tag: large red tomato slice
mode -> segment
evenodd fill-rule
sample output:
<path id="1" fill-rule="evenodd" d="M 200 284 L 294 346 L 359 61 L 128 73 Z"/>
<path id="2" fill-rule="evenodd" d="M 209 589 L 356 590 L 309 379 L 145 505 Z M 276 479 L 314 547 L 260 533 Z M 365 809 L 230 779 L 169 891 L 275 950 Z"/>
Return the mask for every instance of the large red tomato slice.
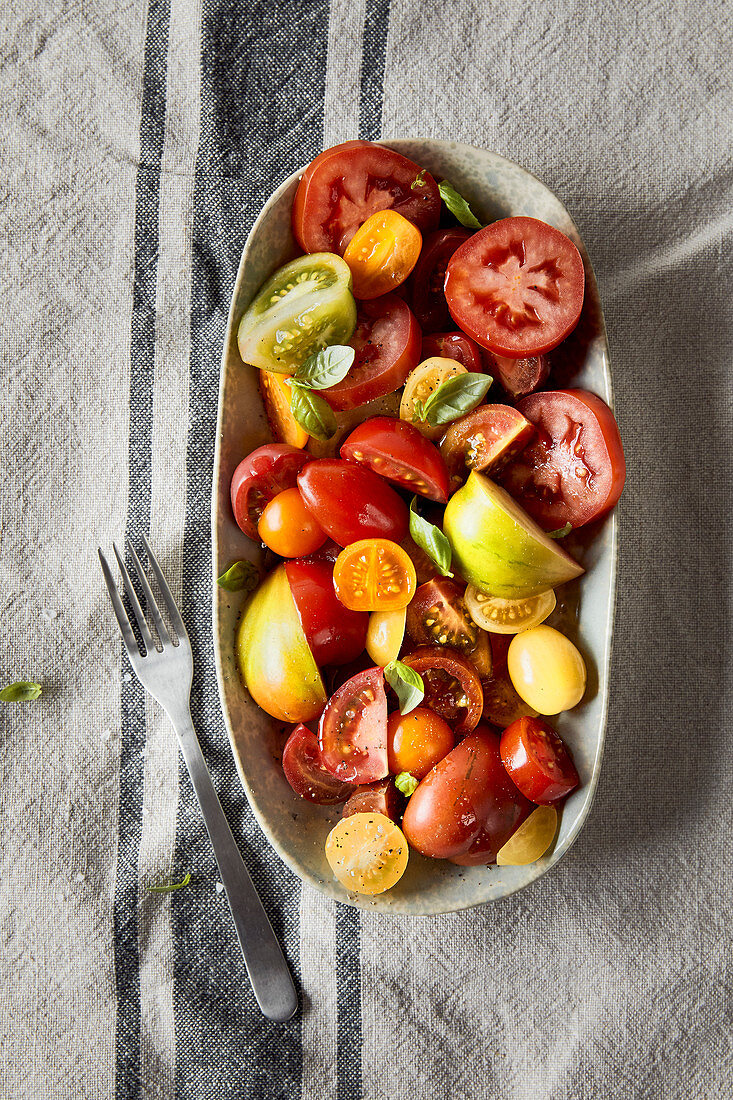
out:
<path id="1" fill-rule="evenodd" d="M 440 215 L 441 201 L 436 182 L 426 171 L 422 176 L 420 167 L 402 155 L 379 144 L 367 141 L 349 141 L 325 151 L 308 166 L 299 183 L 293 206 L 293 229 L 295 237 L 305 252 L 335 252 L 342 255 L 358 228 L 373 214 L 381 210 L 393 209 L 424 231 L 436 228 Z M 412 187 L 419 175 L 421 186 Z"/>
<path id="2" fill-rule="evenodd" d="M 339 780 L 356 784 L 368 784 L 388 776 L 387 731 L 387 701 L 382 667 L 374 667 L 358 674 L 339 687 L 329 701 L 321 717 L 318 737 L 324 766 Z"/>
<path id="3" fill-rule="evenodd" d="M 298 473 L 312 458 L 305 451 L 288 444 L 279 443 L 263 445 L 252 452 L 236 467 L 231 484 L 231 500 L 235 519 L 242 531 L 255 541 L 259 541 L 257 525 L 268 502 L 281 492 L 295 486 Z"/>
<path id="4" fill-rule="evenodd" d="M 356 330 L 349 343 L 355 350 L 355 359 L 346 377 L 341 382 L 321 392 L 337 412 L 352 409 L 392 392 L 402 386 L 407 376 L 419 362 L 421 349 L 421 333 L 413 314 L 405 302 L 395 295 L 386 295 L 376 299 L 358 303 Z"/>
<path id="5" fill-rule="evenodd" d="M 408 509 L 403 499 L 383 480 L 369 469 L 339 459 L 320 459 L 309 462 L 303 471 L 308 475 L 297 483 L 306 504 L 321 526 L 333 540 L 343 547 L 366 538 L 383 538 L 399 543 L 408 533 Z"/>
<path id="6" fill-rule="evenodd" d="M 443 459 L 438 449 L 413 426 L 405 421 L 391 417 L 373 417 L 356 428 L 341 447 L 340 452 L 342 458 L 362 464 L 408 491 L 421 494 L 435 501 L 446 503 L 448 498 L 448 473 Z"/>
<path id="7" fill-rule="evenodd" d="M 420 256 L 411 276 L 412 291 L 411 295 L 412 309 L 423 331 L 428 333 L 443 330 L 451 323 L 444 291 L 445 274 L 448 262 L 457 249 L 471 237 L 471 230 L 456 227 L 437 231 L 425 238 Z"/>
<path id="8" fill-rule="evenodd" d="M 623 488 L 626 470 L 624 454 L 617 424 L 611 410 L 599 397 L 585 390 L 566 390 L 532 394 L 518 403 L 518 410 L 536 427 L 536 437 L 504 471 L 500 479 L 508 490 L 540 525 L 549 531 L 568 524 L 577 527 L 589 522 L 615 505 Z"/>
<path id="9" fill-rule="evenodd" d="M 448 264 L 445 285 L 445 293 L 451 315 L 459 326 L 485 348 L 499 355 L 518 358 L 538 355 L 555 347 L 572 331 L 579 319 L 584 298 L 584 270 L 582 258 L 573 242 L 557 229 L 534 218 L 514 217 L 500 220 L 478 231 L 456 251 Z"/>
<path id="10" fill-rule="evenodd" d="M 346 664 L 356 659 L 364 650 L 369 617 L 367 613 L 350 610 L 342 605 L 336 595 L 333 580 L 333 566 L 330 562 L 300 559 L 286 562 L 285 569 L 295 605 L 309 646 L 317 666 Z"/>
<path id="11" fill-rule="evenodd" d="M 317 738 L 305 725 L 301 724 L 294 729 L 284 747 L 282 760 L 285 776 L 292 789 L 303 798 L 314 803 L 324 805 L 334 805 L 345 802 L 349 797 L 353 789 L 351 785 L 337 780 L 324 766 Z"/>

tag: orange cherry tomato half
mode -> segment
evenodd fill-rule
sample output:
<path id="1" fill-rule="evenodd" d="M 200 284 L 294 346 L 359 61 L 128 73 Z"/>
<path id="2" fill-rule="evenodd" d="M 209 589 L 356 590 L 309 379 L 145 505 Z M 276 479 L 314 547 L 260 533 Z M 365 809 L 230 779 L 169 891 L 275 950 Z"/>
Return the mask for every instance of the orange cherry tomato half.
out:
<path id="1" fill-rule="evenodd" d="M 390 773 L 395 774 L 406 772 L 419 780 L 423 778 L 431 769 L 451 751 L 455 744 L 455 736 L 448 723 L 428 707 L 418 706 L 404 716 L 397 710 L 388 717 L 388 758 Z"/>
<path id="2" fill-rule="evenodd" d="M 366 539 L 350 544 L 340 553 L 334 567 L 334 584 L 338 598 L 345 607 L 355 611 L 396 610 L 406 607 L 412 598 L 416 587 L 416 575 L 415 568 L 408 554 L 397 544 L 387 539 Z"/>
<path id="3" fill-rule="evenodd" d="M 325 542 L 327 536 L 305 504 L 298 488 L 294 487 L 278 493 L 265 507 L 258 524 L 258 532 L 261 540 L 275 553 L 284 558 L 299 557 L 313 553 Z"/>
<path id="4" fill-rule="evenodd" d="M 304 448 L 309 440 L 309 435 L 294 418 L 290 408 L 291 390 L 287 383 L 289 379 L 289 375 L 261 370 L 259 374 L 259 385 L 269 426 L 273 436 L 277 441 L 289 444 L 299 448 Z"/>
<path id="5" fill-rule="evenodd" d="M 352 273 L 354 297 L 358 299 L 373 299 L 389 292 L 404 283 L 417 262 L 422 245 L 422 234 L 411 222 L 393 210 L 384 210 L 370 216 L 356 232 L 344 253 L 344 258 Z"/>

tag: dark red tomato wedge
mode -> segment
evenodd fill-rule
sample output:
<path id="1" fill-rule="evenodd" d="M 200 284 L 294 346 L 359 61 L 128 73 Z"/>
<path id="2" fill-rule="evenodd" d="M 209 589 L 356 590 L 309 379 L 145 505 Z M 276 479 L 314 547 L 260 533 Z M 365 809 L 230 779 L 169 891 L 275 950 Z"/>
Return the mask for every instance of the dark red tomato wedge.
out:
<path id="1" fill-rule="evenodd" d="M 312 459 L 309 454 L 291 445 L 279 443 L 261 446 L 249 454 L 236 468 L 231 483 L 231 502 L 236 522 L 243 532 L 255 541 L 260 541 L 257 526 L 263 510 L 269 501 L 282 491 L 295 487 L 299 471 Z"/>
<path id="2" fill-rule="evenodd" d="M 355 350 L 355 359 L 346 377 L 339 383 L 321 392 L 336 411 L 350 410 L 388 394 L 399 388 L 420 360 L 421 336 L 419 327 L 408 305 L 394 294 L 358 303 L 356 331 L 349 343 Z"/>
<path id="3" fill-rule="evenodd" d="M 562 740 L 550 725 L 541 718 L 523 717 L 513 723 L 502 733 L 500 747 L 501 759 L 508 774 L 522 794 L 536 804 L 548 804 L 564 797 L 579 785 L 579 775 L 570 754 Z"/>
<path id="4" fill-rule="evenodd" d="M 523 701 L 516 691 L 509 677 L 507 663 L 507 654 L 513 635 L 490 633 L 487 636 L 490 642 L 492 666 L 491 677 L 486 680 L 482 679 L 483 697 L 483 720 L 489 722 L 503 730 L 518 718 L 528 716 L 536 716 L 536 712 Z"/>
<path id="5" fill-rule="evenodd" d="M 305 252 L 335 252 L 342 255 L 358 228 L 373 214 L 386 209 L 393 209 L 426 233 L 437 226 L 441 209 L 441 200 L 435 180 L 427 171 L 421 177 L 423 186 L 411 187 L 421 173 L 420 167 L 402 155 L 376 143 L 360 140 L 347 142 L 326 150 L 309 165 L 299 183 L 293 206 L 293 229 L 295 237 Z"/>
<path id="6" fill-rule="evenodd" d="M 459 246 L 465 243 L 472 234 L 470 230 L 456 227 L 436 231 L 425 238 L 420 255 L 411 276 L 412 290 L 411 297 L 412 309 L 423 331 L 429 333 L 441 331 L 450 325 L 450 317 L 444 291 L 445 274 L 448 262 Z"/>
<path id="7" fill-rule="evenodd" d="M 486 352 L 487 364 L 486 369 L 513 399 L 518 399 L 536 390 L 548 377 L 550 369 L 549 359 L 545 354 L 526 358 L 510 358 Z"/>
<path id="8" fill-rule="evenodd" d="M 440 576 L 432 579 L 418 587 L 407 609 L 406 620 L 406 631 L 410 639 L 417 645 L 446 645 L 465 653 L 471 652 L 476 646 L 479 629 L 469 614 L 463 600 L 463 588 L 452 579 Z"/>
<path id="9" fill-rule="evenodd" d="M 333 581 L 333 565 L 327 561 L 320 562 L 294 559 L 285 563 L 286 574 L 305 636 L 317 666 L 346 664 L 356 659 L 364 649 L 369 618 L 368 613 L 353 611 L 344 607 L 336 597 Z"/>
<path id="10" fill-rule="evenodd" d="M 423 338 L 421 356 L 421 360 L 436 356 L 456 360 L 470 372 L 485 373 L 485 365 L 481 350 L 477 344 L 463 333 L 457 331 L 453 332 L 439 333 L 427 335 Z"/>
<path id="11" fill-rule="evenodd" d="M 518 409 L 536 428 L 536 437 L 504 471 L 500 479 L 507 489 L 536 521 L 547 530 L 558 529 L 569 522 L 574 529 L 593 520 L 615 505 L 624 486 L 626 471 L 624 453 L 617 424 L 611 410 L 599 397 L 585 390 L 565 390 L 531 394 L 519 403 Z"/>
<path id="12" fill-rule="evenodd" d="M 359 425 L 349 436 L 339 451 L 343 459 L 359 463 L 410 492 L 421 494 L 437 502 L 446 503 L 448 498 L 448 472 L 439 450 L 410 423 L 390 417 L 374 417 Z"/>
<path id="13" fill-rule="evenodd" d="M 448 426 L 440 447 L 450 478 L 450 493 L 454 492 L 465 480 L 470 469 L 496 472 L 525 447 L 535 434 L 533 426 L 518 410 L 503 404 L 482 405 Z"/>
<path id="14" fill-rule="evenodd" d="M 318 738 L 324 764 L 330 773 L 339 780 L 353 784 L 368 784 L 385 778 L 388 774 L 387 735 L 387 701 L 382 667 L 374 667 L 358 674 L 342 685 L 331 697 L 321 717 Z"/>
<path id="15" fill-rule="evenodd" d="M 387 778 L 378 782 L 351 789 L 353 792 L 345 803 L 342 812 L 342 817 L 347 817 L 357 813 L 381 813 L 397 823 L 401 816 L 404 805 L 404 798 L 397 789 L 392 778 Z"/>
<path id="16" fill-rule="evenodd" d="M 515 217 L 500 220 L 478 231 L 454 253 L 447 267 L 445 293 L 451 315 L 459 327 L 489 351 L 499 355 L 518 358 L 536 356 L 557 346 L 575 327 L 580 317 L 584 294 L 584 271 L 582 258 L 572 241 L 552 226 L 533 218 Z"/>
<path id="17" fill-rule="evenodd" d="M 368 538 L 385 538 L 399 543 L 408 532 L 408 509 L 402 498 L 383 480 L 369 469 L 338 459 L 320 459 L 311 461 L 303 471 L 304 477 L 297 482 L 303 499 L 321 527 L 335 542 L 344 547 L 355 541 Z"/>
<path id="18" fill-rule="evenodd" d="M 475 728 L 480 719 L 483 706 L 483 694 L 480 679 L 473 664 L 457 650 L 446 646 L 437 645 L 419 647 L 401 659 L 421 674 L 425 688 L 424 705 L 431 708 L 450 725 L 457 737 L 463 736 Z"/>
<path id="19" fill-rule="evenodd" d="M 353 786 L 335 779 L 324 766 L 317 738 L 306 726 L 300 724 L 294 729 L 284 747 L 282 760 L 285 777 L 296 794 L 313 803 L 324 805 L 336 805 L 346 801 L 353 790 Z"/>

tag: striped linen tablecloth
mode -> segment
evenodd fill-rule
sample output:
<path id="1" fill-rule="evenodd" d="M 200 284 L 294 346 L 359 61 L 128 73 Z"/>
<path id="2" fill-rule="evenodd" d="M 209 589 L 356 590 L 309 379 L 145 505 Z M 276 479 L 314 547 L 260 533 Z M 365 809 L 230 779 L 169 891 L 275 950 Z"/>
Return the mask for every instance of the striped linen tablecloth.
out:
<path id="1" fill-rule="evenodd" d="M 733 132 L 732 23 L 719 3 L 645 0 L 425 4 L 412 0 L 149 0 L 15 0 L 4 8 L 1 36 L 2 278 L 2 677 L 42 681 L 38 702 L 1 706 L 0 1095 L 4 1100 L 291 1098 L 310 1100 L 605 1100 L 722 1098 L 733 1094 L 730 943 L 731 787 L 730 721 L 731 201 Z M 264 841 L 240 787 L 220 713 L 213 668 L 209 511 L 220 355 L 231 291 L 244 239 L 264 199 L 287 174 L 335 141 L 381 136 L 447 137 L 491 148 L 531 169 L 560 195 L 578 224 L 596 268 L 610 332 L 618 412 L 630 474 L 622 505 L 620 587 L 606 762 L 594 811 L 574 850 L 552 873 L 503 903 L 440 918 L 390 918 L 337 906 L 300 884 Z M 95 547 L 149 530 L 180 602 L 195 647 L 194 717 L 217 788 L 303 992 L 303 1011 L 285 1027 L 263 1021 L 249 988 L 203 824 L 168 721 L 128 673 L 97 566 Z M 150 894 L 144 884 L 170 869 L 193 872 L 194 883 L 172 895 Z"/>

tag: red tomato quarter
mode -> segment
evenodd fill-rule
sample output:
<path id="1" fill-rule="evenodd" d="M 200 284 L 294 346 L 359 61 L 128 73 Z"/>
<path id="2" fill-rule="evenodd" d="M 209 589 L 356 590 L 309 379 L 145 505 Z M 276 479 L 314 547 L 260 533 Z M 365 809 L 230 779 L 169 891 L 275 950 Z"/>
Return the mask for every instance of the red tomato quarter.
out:
<path id="1" fill-rule="evenodd" d="M 491 404 L 481 406 L 450 424 L 441 443 L 440 450 L 451 478 L 450 489 L 454 492 L 465 480 L 470 469 L 495 472 L 524 448 L 534 435 L 534 428 L 518 410 L 504 404 Z"/>
<path id="2" fill-rule="evenodd" d="M 310 462 L 303 471 L 304 477 L 298 479 L 298 486 L 306 504 L 323 530 L 342 547 L 367 538 L 385 538 L 399 544 L 408 532 L 408 512 L 406 504 L 389 485 L 369 469 L 339 459 L 321 459 Z"/>
<path id="3" fill-rule="evenodd" d="M 449 724 L 458 738 L 475 729 L 480 719 L 483 706 L 483 693 L 479 677 L 473 664 L 458 651 L 449 647 L 439 646 L 421 646 L 401 659 L 421 674 L 425 689 L 425 706 L 433 710 Z"/>
<path id="4" fill-rule="evenodd" d="M 444 230 L 438 230 L 425 238 L 420 256 L 412 275 L 412 309 L 423 331 L 429 333 L 445 329 L 450 323 L 450 317 L 444 291 L 445 274 L 448 262 L 459 246 L 466 242 L 472 234 L 470 230 L 456 227 Z"/>
<path id="5" fill-rule="evenodd" d="M 349 797 L 353 789 L 352 785 L 336 780 L 323 764 L 317 738 L 307 727 L 301 724 L 294 729 L 284 747 L 282 760 L 285 777 L 294 791 L 303 798 L 314 803 L 324 805 L 333 805 L 345 802 Z"/>
<path id="6" fill-rule="evenodd" d="M 478 345 L 462 332 L 454 332 L 438 333 L 427 335 L 423 338 L 420 361 L 435 357 L 453 359 L 466 368 L 468 372 L 485 373 L 485 366 L 481 351 Z"/>
<path id="7" fill-rule="evenodd" d="M 555 228 L 533 218 L 515 217 L 500 220 L 478 231 L 455 252 L 448 265 L 445 286 L 446 297 L 453 320 L 482 346 L 499 355 L 519 358 L 538 355 L 555 347 L 572 331 L 579 319 L 584 298 L 584 271 L 582 258 L 572 241 Z"/>
<path id="8" fill-rule="evenodd" d="M 256 449 L 239 463 L 232 478 L 231 489 L 232 507 L 236 521 L 243 532 L 255 541 L 259 541 L 257 525 L 267 503 L 282 491 L 293 487 L 296 483 L 298 473 L 312 458 L 306 452 L 288 444 L 267 444 Z"/>
<path id="9" fill-rule="evenodd" d="M 333 580 L 333 565 L 326 561 L 291 560 L 285 563 L 286 574 L 305 636 L 317 665 L 343 665 L 355 660 L 364 650 L 369 617 L 367 613 L 349 610 L 343 606 L 336 596 Z"/>
<path id="10" fill-rule="evenodd" d="M 448 473 L 444 461 L 436 447 L 413 426 L 405 421 L 391 417 L 375 417 L 366 421 L 354 430 L 341 447 L 340 452 L 342 458 L 365 466 L 408 491 L 417 493 L 444 504 L 448 498 Z"/>
<path id="11" fill-rule="evenodd" d="M 384 778 L 388 775 L 387 745 L 387 702 L 382 668 L 374 667 L 358 674 L 342 685 L 331 697 L 321 717 L 319 728 L 319 743 L 324 764 L 337 779 L 354 784 L 368 784 Z"/>
<path id="12" fill-rule="evenodd" d="M 611 410 L 600 398 L 585 390 L 566 390 L 532 394 L 519 402 L 518 409 L 536 428 L 536 437 L 504 471 L 500 479 L 507 489 L 540 525 L 549 531 L 570 523 L 575 528 L 591 521 L 615 505 L 624 486 L 626 470 L 624 454 L 617 424 Z"/>
<path id="13" fill-rule="evenodd" d="M 441 208 L 441 201 L 436 182 L 427 172 L 420 176 L 423 186 L 411 187 L 421 173 L 420 167 L 400 154 L 379 144 L 367 141 L 350 141 L 326 150 L 309 165 L 299 183 L 293 206 L 293 233 L 305 252 L 335 252 L 342 255 L 358 228 L 374 213 L 392 208 L 424 232 L 437 226 Z"/>
<path id="14" fill-rule="evenodd" d="M 561 739 L 549 724 L 540 718 L 522 717 L 505 729 L 501 737 L 500 750 L 502 762 L 511 779 L 524 796 L 538 804 L 548 804 L 562 798 L 579 785 L 579 776 L 568 750 Z"/>

